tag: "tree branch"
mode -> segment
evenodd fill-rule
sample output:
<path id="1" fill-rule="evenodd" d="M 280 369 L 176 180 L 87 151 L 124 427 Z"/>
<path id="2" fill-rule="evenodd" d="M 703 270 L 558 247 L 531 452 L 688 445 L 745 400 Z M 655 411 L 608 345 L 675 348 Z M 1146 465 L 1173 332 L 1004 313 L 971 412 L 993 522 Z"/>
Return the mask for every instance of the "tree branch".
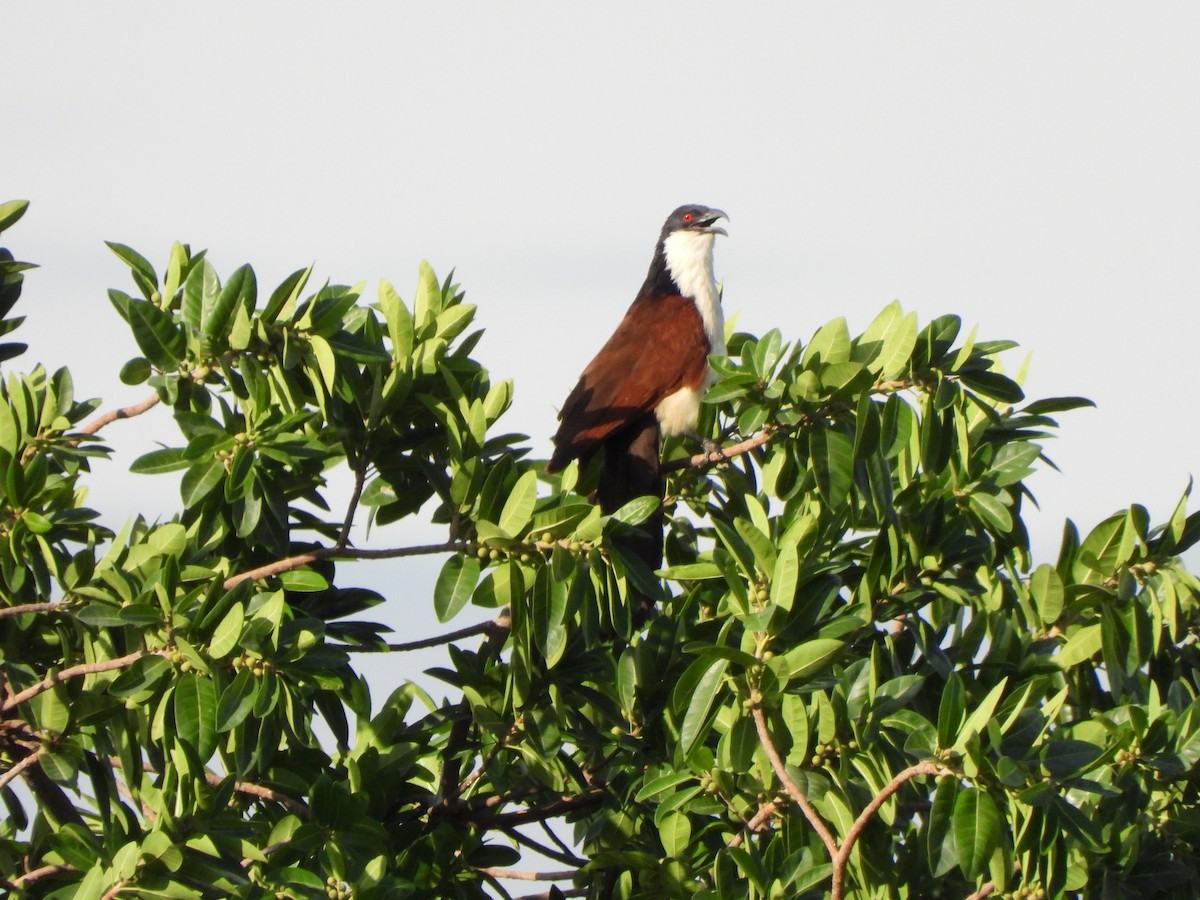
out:
<path id="1" fill-rule="evenodd" d="M 573 853 L 557 850 L 523 834 L 514 827 L 510 828 L 502 828 L 501 830 L 515 841 L 544 856 L 566 865 L 581 867 L 588 861 L 580 858 Z"/>
<path id="2" fill-rule="evenodd" d="M 367 465 L 365 459 L 359 468 L 355 470 L 355 479 L 352 493 L 344 519 L 343 526 L 335 544 L 335 549 L 344 550 L 347 546 L 354 517 L 364 487 Z"/>
<path id="3" fill-rule="evenodd" d="M 832 887 L 831 894 L 833 900 L 839 900 L 843 895 L 847 863 L 856 842 L 867 825 L 886 801 L 893 795 L 908 781 L 920 775 L 932 775 L 949 774 L 949 770 L 941 764 L 931 761 L 923 761 L 900 771 L 872 800 L 862 811 L 847 832 L 841 846 L 833 857 Z"/>
<path id="4" fill-rule="evenodd" d="M 423 649 L 453 642 L 464 638 L 485 634 L 490 635 L 502 629 L 506 635 L 510 625 L 510 620 L 506 613 L 496 619 L 468 626 L 450 633 L 409 642 L 389 644 L 382 647 L 367 646 L 359 647 L 344 645 L 337 646 L 350 652 L 403 652 Z"/>
<path id="5" fill-rule="evenodd" d="M 968 896 L 965 900 L 982 900 L 995 892 L 996 888 L 995 883 L 990 881 Z"/>
<path id="6" fill-rule="evenodd" d="M 769 801 L 761 805 L 757 813 L 744 824 L 743 830 L 733 836 L 727 844 L 729 848 L 739 847 L 744 841 L 747 835 L 757 833 L 774 814 L 779 806 L 773 801 Z"/>
<path id="7" fill-rule="evenodd" d="M 311 815 L 309 808 L 297 799 L 265 786 L 243 781 L 233 781 L 233 787 L 236 792 L 277 803 L 301 818 L 308 819 Z M 205 777 L 209 786 L 218 787 L 224 782 L 225 778 L 214 773 L 206 773 Z"/>
<path id="8" fill-rule="evenodd" d="M 832 859 L 838 854 L 838 846 L 836 840 L 811 803 L 788 774 L 768 731 L 764 712 L 761 706 L 755 706 L 751 712 L 758 732 L 760 741 L 776 774 L 780 779 L 788 795 L 801 808 L 802 812 L 822 841 Z"/>
<path id="9" fill-rule="evenodd" d="M 9 882 L 0 881 L 0 885 L 2 885 L 7 889 L 13 890 L 18 889 L 42 878 L 57 874 L 77 871 L 73 866 L 62 864 L 56 865 L 47 865 L 31 870 Z"/>
<path id="10" fill-rule="evenodd" d="M 577 888 L 579 889 L 559 890 L 559 896 L 566 898 L 575 898 L 586 897 L 588 894 L 588 888 Z M 552 900 L 552 895 L 549 891 L 537 894 L 525 895 L 515 900 Z"/>
<path id="11" fill-rule="evenodd" d="M 96 417 L 78 429 L 78 433 L 89 435 L 93 435 L 105 426 L 116 420 L 135 417 L 144 413 L 159 403 L 161 399 L 156 392 L 139 403 L 126 407 L 111 410 Z"/>
<path id="12" fill-rule="evenodd" d="M 3 789 L 8 783 L 19 775 L 27 768 L 36 765 L 38 761 L 45 751 L 44 745 L 17 762 L 7 771 L 0 775 L 0 789 Z"/>
<path id="13" fill-rule="evenodd" d="M 227 590 L 245 580 L 255 580 L 280 574 L 322 559 L 360 560 L 365 559 L 385 559 L 459 551 L 463 549 L 462 542 L 450 541 L 439 544 L 386 549 L 360 549 L 332 547 L 320 547 L 309 552 L 289 557 L 228 577 L 222 585 Z"/>
<path id="14" fill-rule="evenodd" d="M 665 461 L 660 468 L 664 473 L 689 468 L 695 468 L 718 463 L 747 452 L 768 442 L 778 429 L 774 426 L 766 426 L 753 436 L 738 443 L 710 452 L 704 452 L 688 457 Z"/>
<path id="15" fill-rule="evenodd" d="M 45 612 L 58 612 L 65 608 L 66 603 L 51 601 L 53 602 L 33 603 L 7 607 L 0 607 L 0 620 L 28 613 Z"/>
<path id="16" fill-rule="evenodd" d="M 569 880 L 575 877 L 577 870 L 572 870 L 552 872 L 542 872 L 496 868 L 492 867 L 477 869 L 481 873 L 497 879 L 535 881 L 552 881 Z"/>
<path id="17" fill-rule="evenodd" d="M 76 665 L 50 674 L 41 681 L 22 691 L 7 698 L 0 706 L 0 712 L 7 712 L 43 692 L 68 679 L 127 667 L 146 655 L 163 655 L 159 653 L 153 654 L 145 650 L 140 650 L 123 657 L 96 662 Z"/>

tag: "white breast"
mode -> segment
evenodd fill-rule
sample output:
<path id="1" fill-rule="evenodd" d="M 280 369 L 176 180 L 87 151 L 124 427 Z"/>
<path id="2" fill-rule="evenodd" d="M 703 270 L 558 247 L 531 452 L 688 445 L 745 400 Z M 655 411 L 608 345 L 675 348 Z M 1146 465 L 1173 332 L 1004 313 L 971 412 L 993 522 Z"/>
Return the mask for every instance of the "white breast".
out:
<path id="1" fill-rule="evenodd" d="M 713 268 L 713 248 L 715 235 L 682 230 L 668 235 L 664 242 L 664 254 L 668 269 L 681 294 L 693 298 L 702 319 L 711 354 L 721 355 L 725 353 L 723 312 L 719 300 Z M 663 435 L 681 434 L 692 431 L 698 421 L 702 392 L 689 388 L 684 388 L 661 400 L 655 410 Z M 710 369 L 705 386 L 715 381 L 715 375 Z"/>
<path id="2" fill-rule="evenodd" d="M 723 312 L 718 297 L 713 267 L 713 256 L 714 234 L 680 230 L 669 234 L 664 241 L 664 254 L 669 272 L 683 295 L 694 299 L 703 320 L 710 347 L 710 354 L 725 355 Z"/>

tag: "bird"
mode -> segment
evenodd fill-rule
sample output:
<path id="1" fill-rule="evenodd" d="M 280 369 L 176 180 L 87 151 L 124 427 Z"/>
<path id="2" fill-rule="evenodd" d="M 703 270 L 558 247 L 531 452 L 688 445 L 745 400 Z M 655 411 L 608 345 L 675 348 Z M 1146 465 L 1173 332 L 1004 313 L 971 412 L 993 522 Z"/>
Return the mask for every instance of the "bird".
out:
<path id="1" fill-rule="evenodd" d="M 612 514 L 632 499 L 647 495 L 663 497 L 664 483 L 660 461 L 661 437 L 692 433 L 697 425 L 703 393 L 715 378 L 707 358 L 725 353 L 723 314 L 713 268 L 714 237 L 729 234 L 715 223 L 729 217 L 720 209 L 691 204 L 674 209 L 662 227 L 645 281 L 616 329 L 585 369 L 561 408 L 553 452 L 545 469 L 551 473 L 563 470 L 574 458 L 586 465 L 598 452 L 604 456 L 594 497 L 604 514 Z M 662 514 L 661 507 L 626 544 L 652 571 L 660 567 L 662 556 Z"/>

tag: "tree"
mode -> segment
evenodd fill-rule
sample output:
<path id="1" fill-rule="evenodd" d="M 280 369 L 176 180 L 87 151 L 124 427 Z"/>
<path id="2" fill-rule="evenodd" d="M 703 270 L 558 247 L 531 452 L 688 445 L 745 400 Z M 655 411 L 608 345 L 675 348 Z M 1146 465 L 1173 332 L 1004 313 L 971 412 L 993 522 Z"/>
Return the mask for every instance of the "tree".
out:
<path id="1" fill-rule="evenodd" d="M 857 337 L 837 318 L 804 343 L 732 333 L 706 404 L 705 431 L 726 448 L 710 456 L 669 441 L 666 569 L 650 573 L 611 540 L 656 510 L 658 498 L 642 498 L 607 517 L 585 499 L 594 475 L 574 467 L 548 477 L 518 435 L 494 433 L 513 393 L 472 358 L 480 336 L 462 292 L 423 263 L 410 305 L 385 281 L 370 304 L 358 288 L 327 284 L 307 294 L 310 269 L 294 272 L 261 303 L 253 270 L 244 265 L 222 281 L 203 253 L 175 243 L 161 275 L 139 252 L 109 244 L 130 269 L 136 293 L 109 292 L 139 351 L 120 375 L 153 391 L 141 405 L 99 413 L 99 402 L 77 400 L 69 372 L 9 372 L 0 389 L 0 790 L 0 876 L 13 897 L 496 897 L 548 857 L 550 896 L 767 898 L 790 897 L 1178 896 L 1200 890 L 1194 765 L 1200 757 L 1200 585 L 1178 559 L 1200 536 L 1200 517 L 1180 507 L 1157 529 L 1136 505 L 1081 534 L 1068 521 L 1057 561 L 1034 565 L 1020 514 L 1056 414 L 1088 403 L 1073 397 L 1028 402 L 997 360 L 1013 343 L 961 338 L 954 315 L 924 325 L 893 302 Z M 145 476 L 182 470 L 179 513 L 165 522 L 136 518 L 113 534 L 81 500 L 105 434 L 161 403 L 179 430 L 132 466 Z M 358 617 L 388 598 L 345 582 L 339 561 L 443 554 L 433 602 L 442 622 L 480 606 L 484 621 L 412 644 L 390 644 L 384 629 Z M 449 664 L 381 699 L 354 670 L 355 654 L 446 644 Z M 366 515 L 380 533 L 402 517 L 429 516 L 447 535 L 438 545 L 365 551 L 350 544 L 351 522 Z M 11 332 L 25 264 L 0 259 L 0 334 Z M 347 506 L 330 511 L 324 474 L 344 463 L 355 479 Z M 657 617 L 635 626 L 630 591 L 657 597 Z M 18 220 L 25 203 L 0 205 L 0 232 Z M 314 737 L 318 717 L 333 738 Z"/>

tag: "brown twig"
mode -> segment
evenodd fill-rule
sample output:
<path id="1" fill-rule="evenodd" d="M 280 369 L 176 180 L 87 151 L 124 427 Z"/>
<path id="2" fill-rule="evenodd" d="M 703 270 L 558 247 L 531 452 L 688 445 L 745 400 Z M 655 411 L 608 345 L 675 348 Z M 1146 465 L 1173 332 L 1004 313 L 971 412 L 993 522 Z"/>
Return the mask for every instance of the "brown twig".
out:
<path id="1" fill-rule="evenodd" d="M 965 900 L 982 900 L 995 892 L 996 888 L 995 883 L 990 881 L 968 896 Z"/>
<path id="2" fill-rule="evenodd" d="M 62 864 L 46 865 L 29 871 L 9 882 L 0 881 L 0 885 L 10 890 L 18 889 L 42 878 L 57 874 L 77 871 L 73 866 Z"/>
<path id="3" fill-rule="evenodd" d="M 127 667 L 144 656 L 151 655 L 149 651 L 139 650 L 126 656 L 114 659 L 77 665 L 52 673 L 39 682 L 22 691 L 7 698 L 0 706 L 0 712 L 7 712 L 43 692 L 68 679 Z"/>
<path id="4" fill-rule="evenodd" d="M 689 468 L 695 468 L 718 463 L 747 452 L 768 442 L 778 430 L 775 426 L 766 426 L 753 436 L 738 443 L 711 452 L 707 451 L 688 457 L 670 460 L 663 462 L 661 469 L 664 473 Z"/>
<path id="5" fill-rule="evenodd" d="M 587 861 L 578 857 L 569 850 L 559 851 L 523 834 L 515 828 L 501 828 L 503 832 L 515 841 L 544 856 L 564 864 L 580 867 L 586 865 Z"/>
<path id="6" fill-rule="evenodd" d="M 26 769 L 37 764 L 38 761 L 45 751 L 45 747 L 40 747 L 22 759 L 21 759 L 5 772 L 0 775 L 0 789 L 4 788 L 8 783 L 19 775 Z"/>
<path id="7" fill-rule="evenodd" d="M 277 803 L 289 811 L 304 819 L 310 818 L 311 814 L 307 806 L 294 798 L 273 789 L 249 782 L 233 781 L 233 787 L 236 792 Z M 226 779 L 222 776 L 211 773 L 206 773 L 205 777 L 208 784 L 214 787 L 221 785 Z"/>
<path id="8" fill-rule="evenodd" d="M 837 856 L 838 848 L 836 840 L 811 803 L 789 775 L 768 731 L 764 712 L 761 706 L 755 706 L 751 712 L 758 732 L 760 741 L 776 774 L 779 778 L 789 796 L 800 808 L 806 818 L 825 846 L 831 858 Z"/>
<path id="9" fill-rule="evenodd" d="M 320 547 L 309 552 L 289 557 L 228 577 L 222 586 L 227 590 L 248 579 L 255 580 L 280 574 L 322 559 L 362 560 L 367 559 L 387 559 L 463 550 L 462 542 L 450 541 L 438 544 L 374 550 L 331 547 Z"/>
<path id="10" fill-rule="evenodd" d="M 89 435 L 93 435 L 105 426 L 116 420 L 135 417 L 144 413 L 159 403 L 161 399 L 156 392 L 139 403 L 124 407 L 111 410 L 96 417 L 78 429 L 78 433 Z"/>
<path id="11" fill-rule="evenodd" d="M 923 761 L 900 771 L 872 800 L 863 810 L 849 828 L 840 848 L 832 859 L 833 867 L 831 897 L 835 900 L 840 900 L 844 893 L 844 885 L 847 863 L 856 842 L 867 825 L 886 801 L 893 795 L 908 781 L 917 776 L 949 774 L 949 770 L 943 765 L 930 761 Z"/>
<path id="12" fill-rule="evenodd" d="M 731 848 L 739 847 L 744 841 L 747 835 L 759 832 L 777 811 L 778 805 L 773 801 L 769 801 L 761 805 L 757 813 L 745 823 L 743 829 L 731 838 L 727 846 Z"/>
<path id="13" fill-rule="evenodd" d="M 355 481 L 341 531 L 335 543 L 335 549 L 342 550 L 347 547 L 355 513 L 363 491 L 368 463 L 364 460 L 359 468 L 355 470 Z"/>
<path id="14" fill-rule="evenodd" d="M 541 872 L 522 870 L 516 870 L 491 867 L 476 869 L 481 873 L 497 879 L 535 881 L 551 881 L 570 880 L 577 874 L 577 870 L 550 872 Z"/>
<path id="15" fill-rule="evenodd" d="M 34 603 L 8 607 L 0 607 L 0 619 L 3 619 L 29 613 L 46 612 L 58 612 L 64 609 L 67 604 L 55 601 L 50 602 Z"/>
<path id="16" fill-rule="evenodd" d="M 445 634 L 403 643 L 394 643 L 378 647 L 372 646 L 355 647 L 351 646 L 341 646 L 350 652 L 403 652 L 423 649 L 478 635 L 491 634 L 500 628 L 507 632 L 510 621 L 506 614 L 494 620 L 480 623 Z"/>
<path id="17" fill-rule="evenodd" d="M 484 774 L 490 764 L 507 744 L 520 733 L 523 728 L 523 716 L 517 716 L 511 727 L 489 750 L 481 760 L 479 767 L 467 775 L 458 786 L 454 796 L 462 796 L 467 789 Z"/>

